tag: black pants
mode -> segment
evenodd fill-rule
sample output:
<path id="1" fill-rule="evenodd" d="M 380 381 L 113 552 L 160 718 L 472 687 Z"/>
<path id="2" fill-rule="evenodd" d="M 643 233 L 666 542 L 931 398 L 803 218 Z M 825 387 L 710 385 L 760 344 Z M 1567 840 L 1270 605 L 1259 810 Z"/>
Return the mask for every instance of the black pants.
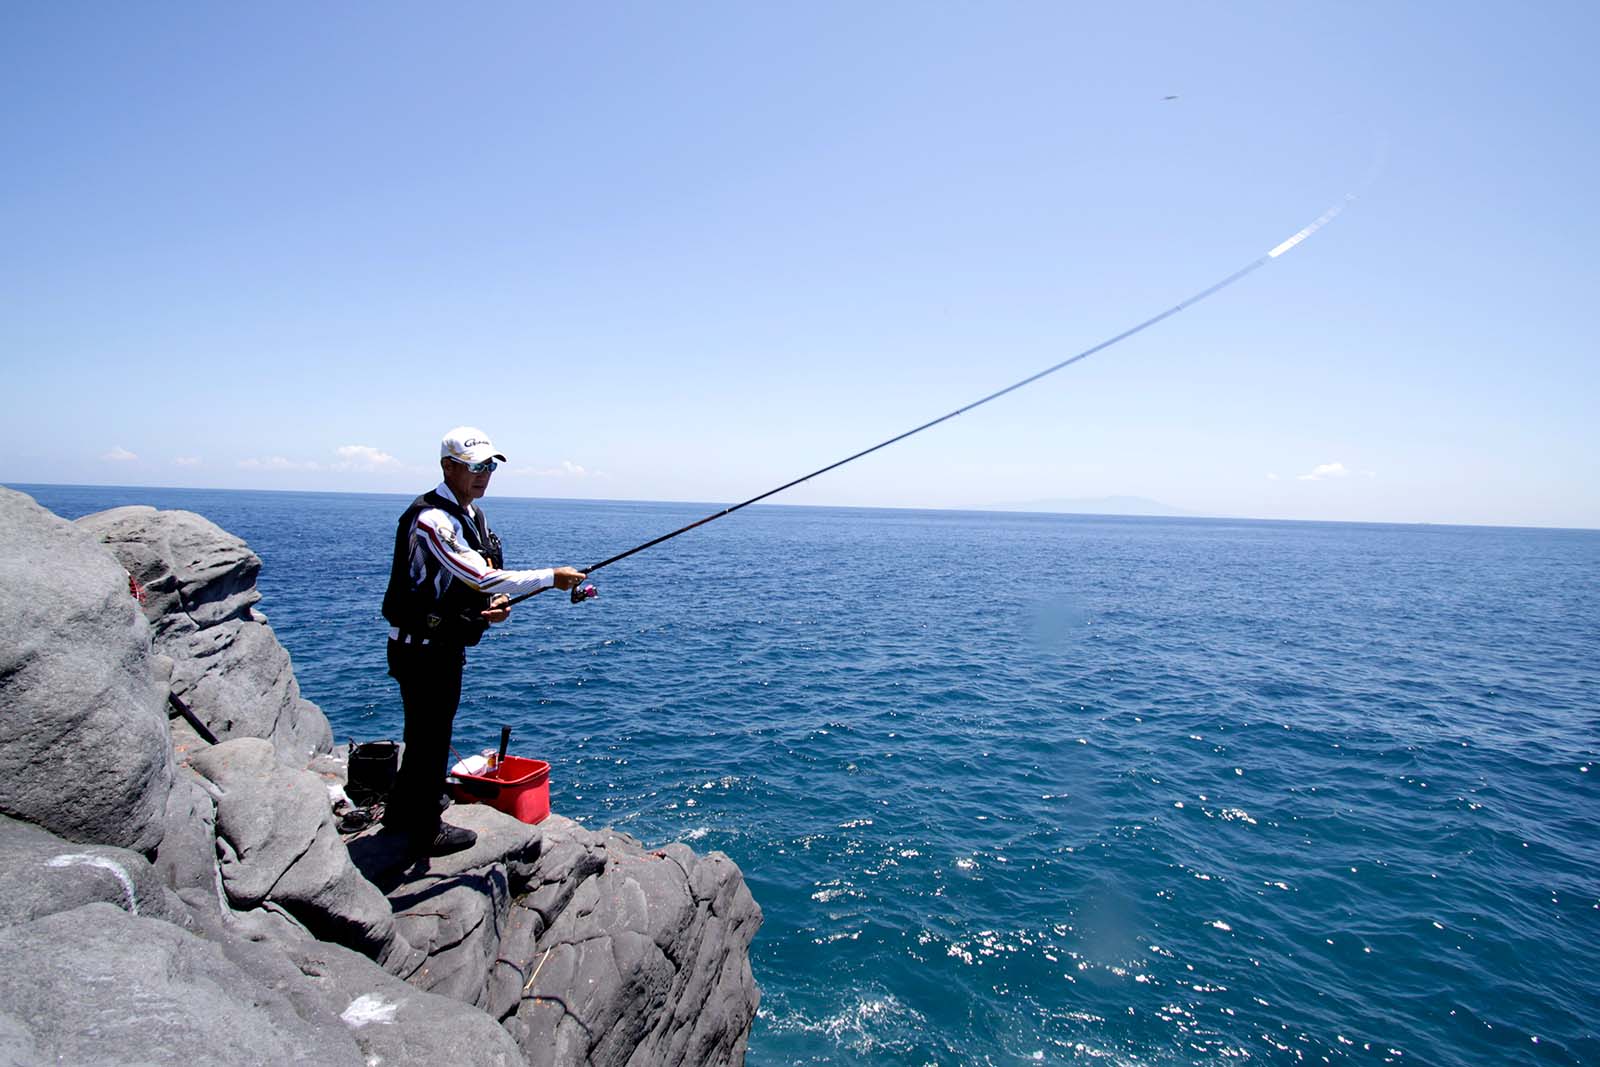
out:
<path id="1" fill-rule="evenodd" d="M 465 652 L 459 645 L 407 644 L 390 639 L 387 650 L 389 674 L 399 682 L 404 710 L 404 756 L 385 810 L 385 825 L 419 836 L 437 832 L 445 775 L 448 769 L 453 722 L 460 699 Z"/>

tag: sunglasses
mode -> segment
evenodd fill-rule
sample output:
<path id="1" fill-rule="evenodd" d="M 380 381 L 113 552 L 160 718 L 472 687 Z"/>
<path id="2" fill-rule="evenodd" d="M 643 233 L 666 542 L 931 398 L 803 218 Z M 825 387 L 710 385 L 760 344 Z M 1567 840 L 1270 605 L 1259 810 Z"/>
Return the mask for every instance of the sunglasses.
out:
<path id="1" fill-rule="evenodd" d="M 472 473 L 477 474 L 486 472 L 491 473 L 497 469 L 498 463 L 493 460 L 487 460 L 482 462 L 469 464 L 459 461 L 455 461 Z"/>

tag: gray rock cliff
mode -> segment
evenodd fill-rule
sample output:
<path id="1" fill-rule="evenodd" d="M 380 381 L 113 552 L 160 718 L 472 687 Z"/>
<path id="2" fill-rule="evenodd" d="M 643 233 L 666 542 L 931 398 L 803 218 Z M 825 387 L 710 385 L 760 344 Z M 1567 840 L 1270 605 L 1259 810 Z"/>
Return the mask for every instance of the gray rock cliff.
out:
<path id="1" fill-rule="evenodd" d="M 165 706 L 165 682 L 152 655 L 150 628 L 129 595 L 126 573 L 93 537 L 43 509 L 25 495 L 0 488 L 0 746 L 0 812 L 29 821 L 69 840 L 110 844 L 145 851 L 159 843 L 174 770 Z"/>
<path id="2" fill-rule="evenodd" d="M 630 837 L 613 831 L 591 832 L 557 815 L 544 828 L 548 853 L 534 871 L 536 882 L 518 903 L 539 956 L 538 977 L 527 986 L 509 1027 L 534 1064 L 742 1064 L 748 1031 L 759 996 L 748 961 L 748 947 L 760 923 L 760 913 L 737 867 L 720 852 L 701 857 L 679 843 L 651 852 Z M 637 1010 L 640 1003 L 660 1005 L 653 1013 Z"/>
<path id="3" fill-rule="evenodd" d="M 154 649 L 173 660 L 172 687 L 220 739 L 243 736 L 269 739 L 284 762 L 302 767 L 310 754 L 329 751 L 333 740 L 327 720 L 315 706 L 301 697 L 288 655 L 254 605 L 261 599 L 255 585 L 262 561 L 243 541 L 190 511 L 160 511 L 148 506 L 127 506 L 85 516 L 75 524 L 103 542 L 145 591 L 144 613 L 154 628 Z"/>
<path id="4" fill-rule="evenodd" d="M 329 750 L 327 719 L 299 694 L 287 654 L 254 610 L 259 559 L 239 540 L 192 514 L 128 507 L 67 524 L 22 495 L 0 488 L 0 949 L 11 963 L 0 976 L 0 1063 L 280 1064 L 739 1065 L 759 998 L 747 952 L 761 917 L 736 865 L 719 853 L 699 856 L 680 844 L 652 851 L 622 833 L 590 831 L 556 814 L 532 827 L 483 805 L 453 806 L 444 817 L 479 833 L 472 850 L 411 862 L 393 834 L 338 834 L 328 799 L 343 770 Z M 167 724 L 167 687 L 181 688 L 221 739 L 213 746 Z M 147 591 L 143 610 L 130 594 L 129 575 Z"/>

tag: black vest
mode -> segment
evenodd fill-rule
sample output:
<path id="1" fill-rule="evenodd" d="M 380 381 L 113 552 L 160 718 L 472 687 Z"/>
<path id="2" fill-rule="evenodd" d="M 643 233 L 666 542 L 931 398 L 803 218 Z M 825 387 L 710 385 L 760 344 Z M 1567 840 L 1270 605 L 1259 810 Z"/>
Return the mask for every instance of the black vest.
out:
<path id="1" fill-rule="evenodd" d="M 433 643 L 465 647 L 476 645 L 489 625 L 478 614 L 489 607 L 489 596 L 452 577 L 441 598 L 433 589 L 437 568 L 426 568 L 421 582 L 413 586 L 410 572 L 411 528 L 420 512 L 436 508 L 451 514 L 461 523 L 468 544 L 496 568 L 504 567 L 499 539 L 489 528 L 481 506 L 470 519 L 459 505 L 432 490 L 415 499 L 398 521 L 389 583 L 383 601 L 382 616 L 405 637 L 422 637 Z"/>

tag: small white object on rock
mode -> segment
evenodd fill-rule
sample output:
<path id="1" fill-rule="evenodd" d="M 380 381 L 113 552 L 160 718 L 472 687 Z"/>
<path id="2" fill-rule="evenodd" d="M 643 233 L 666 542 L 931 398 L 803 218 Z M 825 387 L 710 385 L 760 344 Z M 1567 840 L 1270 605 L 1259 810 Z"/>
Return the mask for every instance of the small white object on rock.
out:
<path id="1" fill-rule="evenodd" d="M 392 1024 L 399 1005 L 388 1002 L 373 994 L 365 994 L 352 1001 L 341 1016 L 341 1020 L 353 1028 L 360 1028 L 371 1023 Z"/>

